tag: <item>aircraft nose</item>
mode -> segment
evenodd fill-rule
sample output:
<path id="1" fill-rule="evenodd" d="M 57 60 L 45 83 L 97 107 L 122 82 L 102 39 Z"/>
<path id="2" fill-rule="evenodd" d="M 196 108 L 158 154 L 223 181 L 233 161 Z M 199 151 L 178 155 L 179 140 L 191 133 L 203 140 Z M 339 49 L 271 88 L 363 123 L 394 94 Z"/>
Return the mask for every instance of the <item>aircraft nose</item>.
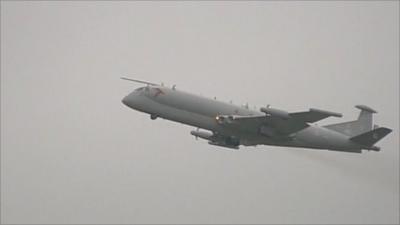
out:
<path id="1" fill-rule="evenodd" d="M 130 108 L 135 109 L 140 105 L 138 97 L 136 93 L 133 92 L 123 98 L 121 101 L 122 103 Z"/>
<path id="2" fill-rule="evenodd" d="M 128 101 L 129 96 L 130 95 L 126 96 L 122 99 L 122 101 L 121 102 L 125 105 L 129 107 L 129 99 Z"/>

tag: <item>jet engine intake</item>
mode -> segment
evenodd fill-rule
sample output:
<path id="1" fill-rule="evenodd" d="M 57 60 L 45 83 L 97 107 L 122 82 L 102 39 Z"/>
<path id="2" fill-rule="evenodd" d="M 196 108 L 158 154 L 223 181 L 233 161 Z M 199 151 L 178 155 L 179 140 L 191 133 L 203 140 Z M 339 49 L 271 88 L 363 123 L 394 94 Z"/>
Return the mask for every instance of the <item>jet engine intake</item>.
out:
<path id="1" fill-rule="evenodd" d="M 217 117 L 215 118 L 218 124 L 228 124 L 233 122 L 235 118 L 233 117 L 235 116 L 229 115 L 217 115 L 219 116 L 215 116 Z"/>

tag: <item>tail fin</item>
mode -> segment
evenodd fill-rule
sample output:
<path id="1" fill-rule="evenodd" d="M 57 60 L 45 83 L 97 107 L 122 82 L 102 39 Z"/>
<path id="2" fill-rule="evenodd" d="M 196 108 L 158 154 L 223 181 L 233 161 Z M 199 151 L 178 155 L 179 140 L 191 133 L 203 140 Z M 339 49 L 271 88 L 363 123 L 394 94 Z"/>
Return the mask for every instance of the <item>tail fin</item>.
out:
<path id="1" fill-rule="evenodd" d="M 356 143 L 366 147 L 371 147 L 377 142 L 383 138 L 391 132 L 392 130 L 388 128 L 382 127 L 380 127 L 365 133 L 358 135 L 349 139 L 352 141 Z"/>
<path id="2" fill-rule="evenodd" d="M 372 114 L 377 112 L 371 108 L 367 106 L 363 105 L 356 105 L 355 107 L 361 110 L 357 120 L 341 123 L 324 126 L 326 128 L 337 131 L 337 132 L 345 134 L 349 136 L 356 136 L 372 130 L 373 128 L 373 121 Z"/>

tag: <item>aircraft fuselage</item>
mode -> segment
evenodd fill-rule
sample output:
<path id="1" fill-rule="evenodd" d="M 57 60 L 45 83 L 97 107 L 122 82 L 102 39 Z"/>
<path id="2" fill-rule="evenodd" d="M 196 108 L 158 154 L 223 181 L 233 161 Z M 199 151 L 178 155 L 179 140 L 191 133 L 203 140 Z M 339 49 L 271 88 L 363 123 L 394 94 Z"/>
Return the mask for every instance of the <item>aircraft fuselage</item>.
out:
<path id="1" fill-rule="evenodd" d="M 358 144 L 351 141 L 348 136 L 330 129 L 310 124 L 308 127 L 287 137 L 283 138 L 270 137 L 252 126 L 248 127 L 245 126 L 233 128 L 217 122 L 216 117 L 220 115 L 259 116 L 265 115 L 265 113 L 247 108 L 224 102 L 161 86 L 151 86 L 136 89 L 122 100 L 124 104 L 131 108 L 151 115 L 153 120 L 158 117 L 196 127 L 211 131 L 224 136 L 237 138 L 241 145 L 249 146 L 262 144 L 267 145 L 285 146 L 337 150 L 344 150 L 348 152 L 361 152 L 361 148 Z M 268 127 L 263 128 L 268 130 Z"/>

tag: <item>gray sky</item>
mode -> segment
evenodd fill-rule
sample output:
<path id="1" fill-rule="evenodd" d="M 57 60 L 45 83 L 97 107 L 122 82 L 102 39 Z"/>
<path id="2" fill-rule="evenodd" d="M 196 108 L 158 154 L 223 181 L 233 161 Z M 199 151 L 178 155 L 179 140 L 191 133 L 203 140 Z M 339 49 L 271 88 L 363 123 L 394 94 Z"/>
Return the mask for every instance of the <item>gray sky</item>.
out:
<path id="1" fill-rule="evenodd" d="M 342 2 L 155 2 L 7 2 L 1 1 L 1 223 L 399 223 L 399 2 Z M 261 106 L 267 104 L 291 111 L 301 111 L 313 107 L 344 113 L 344 117 L 324 120 L 320 124 L 351 120 L 357 116 L 356 104 L 366 104 L 377 110 L 376 123 L 393 129 L 393 133 L 379 143 L 383 151 L 355 154 L 268 146 L 242 147 L 240 151 L 232 151 L 208 145 L 205 141 L 197 141 L 188 133 L 193 128 L 164 120 L 150 121 L 149 116 L 129 109 L 121 103 L 121 98 L 138 85 L 118 79 L 122 75 L 173 85 L 184 90 L 237 103 Z"/>

